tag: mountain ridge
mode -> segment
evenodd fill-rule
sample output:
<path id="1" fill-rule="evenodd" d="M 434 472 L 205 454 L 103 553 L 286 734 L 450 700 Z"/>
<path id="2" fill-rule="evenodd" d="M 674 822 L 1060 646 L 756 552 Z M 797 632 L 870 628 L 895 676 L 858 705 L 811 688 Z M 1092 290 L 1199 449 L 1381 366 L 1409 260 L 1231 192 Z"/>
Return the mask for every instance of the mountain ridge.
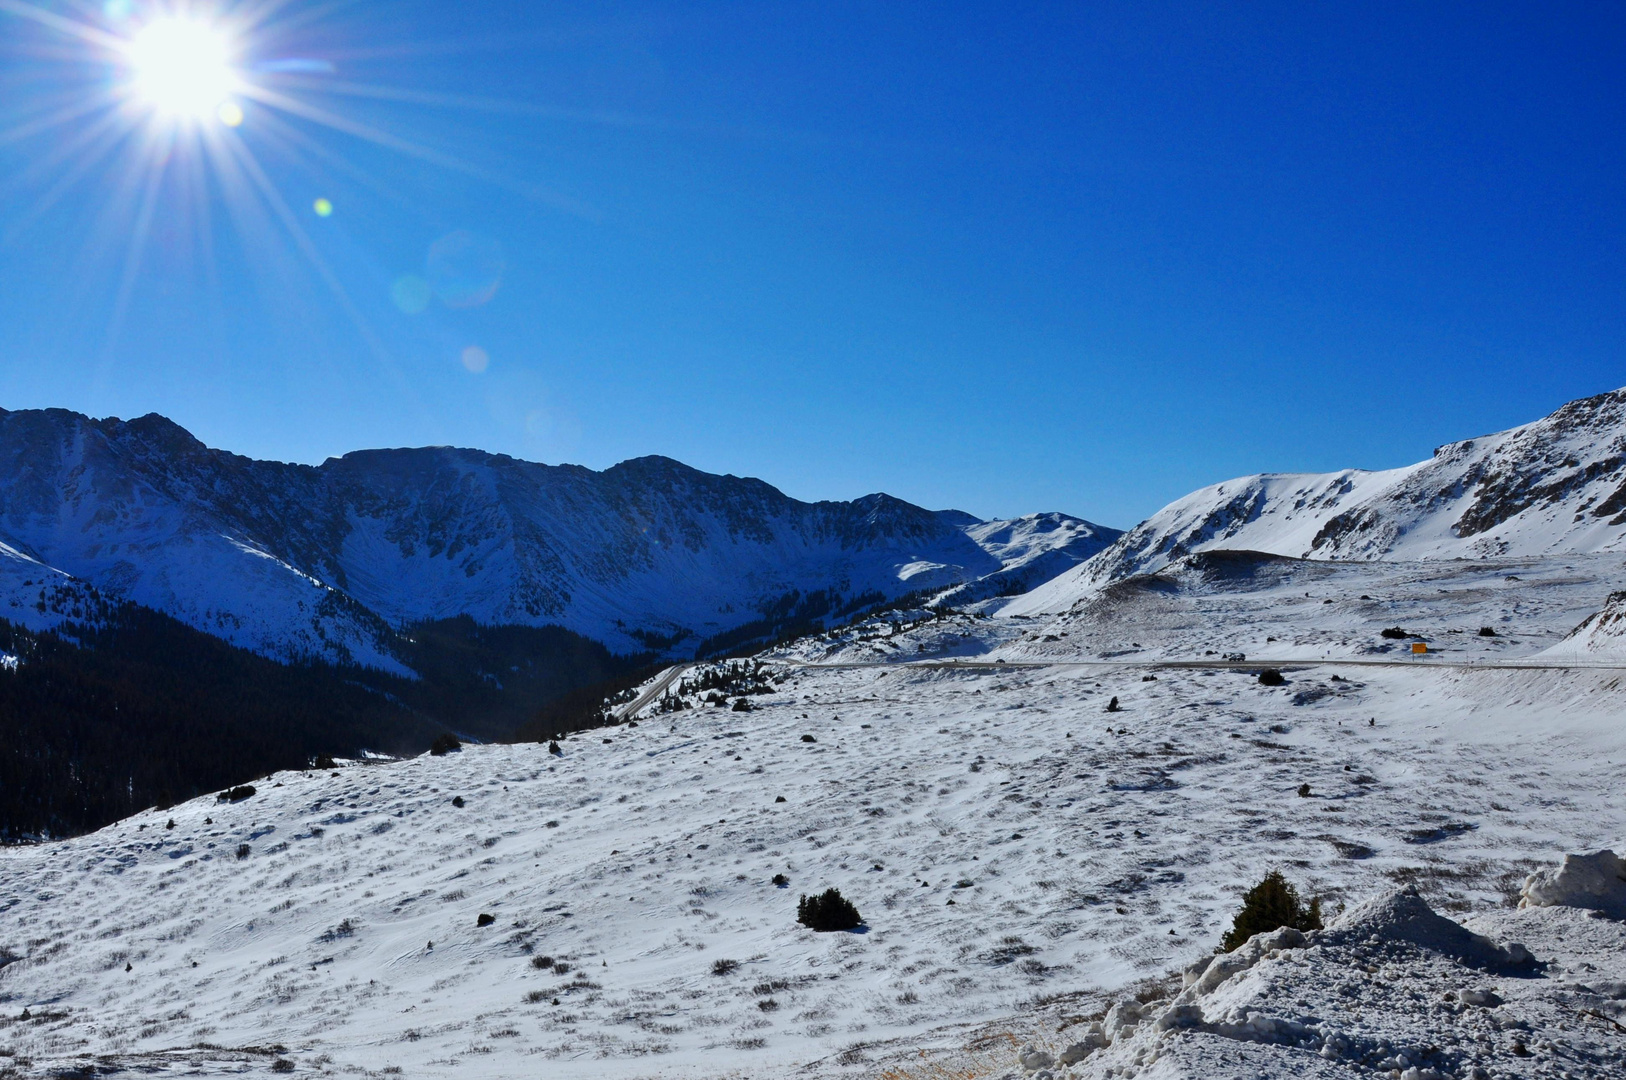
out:
<path id="1" fill-rule="evenodd" d="M 644 651 L 651 637 L 693 645 L 749 624 L 790 596 L 893 598 L 944 591 L 1017 567 L 1030 579 L 1074 565 L 1117 537 L 1118 532 L 1069 517 L 1065 536 L 983 546 L 967 530 L 987 524 L 959 510 L 931 511 L 879 492 L 847 502 L 794 500 L 760 479 L 708 474 L 661 455 L 633 458 L 600 471 L 576 465 L 548 465 L 463 447 L 359 449 L 316 465 L 263 461 L 208 447 L 180 425 L 154 412 L 128 421 L 50 409 L 0 411 L 0 541 L 37 562 L 271 657 L 355 664 L 410 674 L 389 641 L 392 630 L 416 621 L 468 615 L 487 625 L 559 625 L 627 653 Z"/>

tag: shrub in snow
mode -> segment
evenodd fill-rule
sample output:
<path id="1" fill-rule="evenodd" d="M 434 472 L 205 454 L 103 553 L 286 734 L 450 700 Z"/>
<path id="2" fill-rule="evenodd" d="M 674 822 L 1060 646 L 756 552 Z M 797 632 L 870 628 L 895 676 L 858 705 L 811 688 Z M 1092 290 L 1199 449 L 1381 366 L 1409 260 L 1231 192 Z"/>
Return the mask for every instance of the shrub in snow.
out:
<path id="1" fill-rule="evenodd" d="M 554 959 L 550 956 L 534 956 L 531 960 L 531 966 L 536 969 L 543 970 L 550 968 L 554 966 Z"/>
<path id="2" fill-rule="evenodd" d="M 1308 906 L 1303 904 L 1293 886 L 1277 871 L 1273 870 L 1258 884 L 1244 895 L 1244 905 L 1235 918 L 1233 926 L 1222 939 L 1222 952 L 1232 952 L 1256 934 L 1273 931 L 1283 927 L 1304 931 L 1322 929 L 1319 899 L 1312 899 Z"/>
<path id="3" fill-rule="evenodd" d="M 772 879 L 772 883 L 777 886 L 782 888 L 787 886 L 789 882 L 788 877 L 782 873 L 776 873 Z"/>
<path id="4" fill-rule="evenodd" d="M 805 743 L 813 743 L 817 741 L 813 735 L 809 734 L 805 734 L 801 736 L 801 741 Z"/>
<path id="5" fill-rule="evenodd" d="M 296 1070 L 294 1063 L 290 1060 L 282 1058 L 276 1058 L 271 1065 L 271 1071 L 275 1073 L 290 1073 Z"/>
<path id="6" fill-rule="evenodd" d="M 1265 669 L 1259 673 L 1258 681 L 1261 685 L 1270 686 L 1280 686 L 1285 685 L 1286 679 L 1279 670 L 1273 669 Z"/>
<path id="7" fill-rule="evenodd" d="M 1403 639 L 1415 636 L 1397 626 L 1381 630 L 1380 636 L 1387 639 Z"/>
<path id="8" fill-rule="evenodd" d="M 752 711 L 752 707 L 748 699 L 742 697 L 736 700 L 732 706 L 732 711 L 739 712 L 743 712 Z"/>
<path id="9" fill-rule="evenodd" d="M 1116 712 L 1121 711 L 1118 697 L 1112 696 L 1104 711 L 1111 712 Z"/>
<path id="10" fill-rule="evenodd" d="M 549 741 L 549 754 L 557 756 L 562 756 L 562 751 L 557 741 Z"/>
<path id="11" fill-rule="evenodd" d="M 461 808 L 465 806 L 466 802 L 462 796 L 454 796 L 451 802 L 454 807 Z"/>
<path id="12" fill-rule="evenodd" d="M 730 959 L 718 959 L 713 964 L 711 968 L 712 974 L 716 976 L 725 976 L 735 971 L 740 967 L 740 963 L 736 960 Z"/>
<path id="13" fill-rule="evenodd" d="M 496 921 L 493 915 L 486 913 L 480 913 L 477 917 L 477 926 L 482 928 L 491 925 Z"/>
<path id="14" fill-rule="evenodd" d="M 253 796 L 257 790 L 251 785 L 240 785 L 221 792 L 217 797 L 217 801 L 239 802 Z"/>
<path id="15" fill-rule="evenodd" d="M 797 922 L 819 932 L 851 930 L 861 925 L 862 920 L 855 906 L 841 895 L 838 889 L 830 888 L 820 895 L 814 896 L 803 895 L 799 900 Z"/>
<path id="16" fill-rule="evenodd" d="M 337 764 L 331 756 L 325 755 L 318 755 L 311 760 L 311 768 L 318 770 L 333 770 L 338 768 Z"/>
<path id="17" fill-rule="evenodd" d="M 451 752 L 460 751 L 462 743 L 454 734 L 446 733 L 437 737 L 430 746 L 430 753 L 434 756 L 443 756 Z"/>
<path id="18" fill-rule="evenodd" d="M 330 943 L 351 937 L 355 934 L 356 927 L 351 919 L 346 918 L 337 926 L 324 932 L 318 936 L 318 941 L 325 943 Z"/>
<path id="19" fill-rule="evenodd" d="M 240 843 L 236 850 L 236 857 L 240 860 L 248 858 L 251 853 L 251 848 L 249 844 L 245 843 Z"/>
<path id="20" fill-rule="evenodd" d="M 1302 783 L 1297 791 L 1300 798 L 1307 798 L 1311 796 L 1311 786 L 1307 783 Z"/>
<path id="21" fill-rule="evenodd" d="M 1498 636 L 1496 631 L 1493 627 L 1487 626 L 1482 626 L 1478 631 L 1478 636 L 1485 637 L 1493 637 Z"/>

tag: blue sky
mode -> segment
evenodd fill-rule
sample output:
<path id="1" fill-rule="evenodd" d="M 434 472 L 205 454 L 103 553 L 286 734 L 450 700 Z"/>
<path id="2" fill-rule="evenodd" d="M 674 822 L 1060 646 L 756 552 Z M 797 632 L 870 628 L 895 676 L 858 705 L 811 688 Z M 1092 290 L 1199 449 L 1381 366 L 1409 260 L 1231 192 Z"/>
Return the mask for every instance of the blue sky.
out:
<path id="1" fill-rule="evenodd" d="M 206 117 L 155 167 L 150 116 L 114 91 L 112 111 L 47 117 L 127 83 L 125 65 L 4 1 L 0 36 L 0 406 L 168 415 L 211 444 L 254 456 L 313 462 L 360 447 L 449 443 L 592 468 L 655 452 L 713 471 L 760 476 L 798 498 L 849 498 L 875 490 L 990 517 L 1054 508 L 1125 527 L 1196 486 L 1247 472 L 1395 466 L 1424 457 L 1438 444 L 1531 420 L 1566 400 L 1626 385 L 1626 24 L 1620 5 L 743 3 L 286 3 L 240 40 L 241 126 Z M 134 35 L 159 9 L 33 4 L 115 35 Z M 254 161 L 262 180 L 204 157 L 208 140 L 230 161 Z M 501 277 L 479 264 L 457 269 L 500 244 Z M 100 158 L 89 149 L 124 125 L 124 140 Z"/>

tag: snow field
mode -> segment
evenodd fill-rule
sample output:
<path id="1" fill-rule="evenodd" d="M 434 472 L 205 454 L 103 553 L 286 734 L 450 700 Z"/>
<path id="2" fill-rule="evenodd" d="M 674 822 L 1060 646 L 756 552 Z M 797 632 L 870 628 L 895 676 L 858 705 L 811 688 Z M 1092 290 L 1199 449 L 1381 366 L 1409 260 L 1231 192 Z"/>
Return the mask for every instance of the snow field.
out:
<path id="1" fill-rule="evenodd" d="M 1309 667 L 1272 689 L 1239 672 L 1150 669 L 876 667 L 826 669 L 782 666 L 778 686 L 749 712 L 700 707 L 566 740 L 558 758 L 541 746 L 475 747 L 444 757 L 272 777 L 238 804 L 201 799 L 61 843 L 0 852 L 0 943 L 19 959 L 0 970 L 0 1041 L 28 1071 L 45 1071 L 98 1057 L 148 1068 L 265 1067 L 254 1050 L 274 1047 L 302 1073 L 497 1077 L 540 1068 L 559 1076 L 781 1074 L 808 1062 L 841 1074 L 944 1029 L 1030 1015 L 1044 1000 L 1100 995 L 1210 953 L 1245 889 L 1273 866 L 1334 909 L 1397 883 L 1414 883 L 1452 915 L 1498 909 L 1528 873 L 1563 851 L 1620 845 L 1626 809 L 1611 795 L 1621 760 L 1620 693 L 1609 672 L 1368 670 L 1344 685 Z M 866 916 L 867 933 L 814 934 L 793 923 L 797 895 L 838 886 Z M 1296 707 L 1295 694 L 1331 689 Z"/>
<path id="2" fill-rule="evenodd" d="M 1206 653 L 1244 652 L 1250 660 L 1403 659 L 1412 639 L 1383 639 L 1380 631 L 1397 626 L 1426 639 L 1432 658 L 1453 661 L 1505 661 L 1526 658 L 1557 644 L 1602 606 L 1611 593 L 1626 587 L 1626 567 L 1617 555 L 1572 555 L 1555 558 L 1350 563 L 1281 559 L 1240 552 L 1214 552 L 1184 560 L 1152 577 L 1135 578 L 1081 593 L 1050 595 L 1049 585 L 1004 604 L 995 622 L 1022 628 L 1010 647 L 990 654 L 1015 659 L 1202 659 Z M 1610 660 L 1607 652 L 1553 658 L 1563 660 Z M 1483 626 L 1495 630 L 1495 636 L 1480 636 Z"/>

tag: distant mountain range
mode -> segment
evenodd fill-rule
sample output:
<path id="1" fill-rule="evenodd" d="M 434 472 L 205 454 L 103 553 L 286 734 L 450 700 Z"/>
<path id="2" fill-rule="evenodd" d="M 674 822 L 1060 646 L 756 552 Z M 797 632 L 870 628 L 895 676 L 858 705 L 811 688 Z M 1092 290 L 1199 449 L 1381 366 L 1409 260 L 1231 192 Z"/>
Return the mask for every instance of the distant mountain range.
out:
<path id="1" fill-rule="evenodd" d="M 64 410 L 0 412 L 0 615 L 39 630 L 66 619 L 60 597 L 88 584 L 106 598 L 135 602 L 270 658 L 360 665 L 410 676 L 400 633 L 418 622 L 468 616 L 484 626 L 559 626 L 605 644 L 613 651 L 687 657 L 909 594 L 975 597 L 1024 591 L 1094 555 L 1122 534 L 1060 513 L 989 523 L 957 511 L 929 511 L 880 493 L 847 502 L 800 503 L 759 480 L 707 474 L 660 456 L 635 459 L 602 471 L 445 447 L 357 451 L 315 466 L 258 461 L 208 447 L 164 416 L 99 420 Z"/>

